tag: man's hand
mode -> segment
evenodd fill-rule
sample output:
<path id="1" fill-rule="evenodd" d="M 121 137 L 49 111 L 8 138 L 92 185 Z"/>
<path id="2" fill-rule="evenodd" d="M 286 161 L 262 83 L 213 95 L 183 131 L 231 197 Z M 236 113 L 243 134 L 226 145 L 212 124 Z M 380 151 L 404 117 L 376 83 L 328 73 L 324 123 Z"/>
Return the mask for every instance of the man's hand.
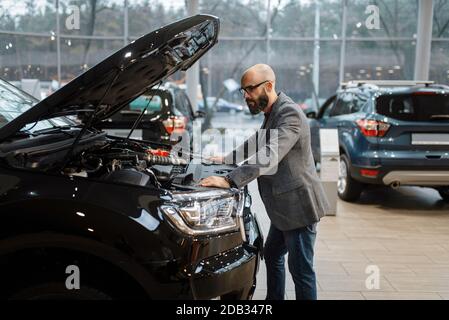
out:
<path id="1" fill-rule="evenodd" d="M 211 157 L 207 158 L 208 161 L 218 164 L 223 164 L 224 162 L 224 157 L 222 156 L 213 156 L 215 157 Z"/>
<path id="2" fill-rule="evenodd" d="M 210 177 L 203 179 L 200 182 L 200 186 L 207 187 L 215 187 L 227 189 L 225 188 L 231 188 L 230 184 L 226 180 L 225 178 L 216 176 L 210 176 Z"/>

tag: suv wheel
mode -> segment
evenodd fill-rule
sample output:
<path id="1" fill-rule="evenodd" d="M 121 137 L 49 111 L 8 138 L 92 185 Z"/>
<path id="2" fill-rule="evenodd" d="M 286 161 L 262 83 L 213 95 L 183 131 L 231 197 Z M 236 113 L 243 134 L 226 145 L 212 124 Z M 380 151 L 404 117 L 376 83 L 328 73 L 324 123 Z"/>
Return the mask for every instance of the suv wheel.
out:
<path id="1" fill-rule="evenodd" d="M 449 203 L 449 187 L 440 187 L 442 188 L 438 188 L 437 190 L 442 198 L 443 198 L 444 201 L 448 201 Z"/>
<path id="2" fill-rule="evenodd" d="M 350 172 L 350 163 L 347 156 L 343 154 L 340 158 L 339 178 L 337 187 L 338 193 L 339 198 L 345 201 L 351 202 L 356 201 L 360 197 L 362 190 L 362 184 L 356 181 L 351 177 Z"/>

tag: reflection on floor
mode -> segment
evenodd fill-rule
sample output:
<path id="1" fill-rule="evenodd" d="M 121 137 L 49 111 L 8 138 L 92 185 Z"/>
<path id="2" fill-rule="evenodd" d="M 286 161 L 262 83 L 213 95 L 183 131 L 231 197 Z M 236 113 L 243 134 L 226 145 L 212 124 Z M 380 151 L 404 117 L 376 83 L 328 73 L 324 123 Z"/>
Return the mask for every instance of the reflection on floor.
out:
<path id="1" fill-rule="evenodd" d="M 449 204 L 443 202 L 435 190 L 423 188 L 405 187 L 398 190 L 383 188 L 374 189 L 364 193 L 358 203 L 353 204 L 339 201 L 337 217 L 324 217 L 319 225 L 316 249 L 315 263 L 318 279 L 318 299 L 449 299 Z M 257 191 L 257 184 L 251 183 L 250 188 L 253 195 L 253 211 L 256 212 L 266 237 L 269 227 L 269 221 Z M 263 262 L 258 277 L 258 283 L 254 299 L 264 299 L 266 292 L 266 274 Z M 295 299 L 293 281 L 288 273 L 286 299 Z M 376 290 L 376 281 L 373 277 L 375 271 L 379 271 L 379 286 Z"/>

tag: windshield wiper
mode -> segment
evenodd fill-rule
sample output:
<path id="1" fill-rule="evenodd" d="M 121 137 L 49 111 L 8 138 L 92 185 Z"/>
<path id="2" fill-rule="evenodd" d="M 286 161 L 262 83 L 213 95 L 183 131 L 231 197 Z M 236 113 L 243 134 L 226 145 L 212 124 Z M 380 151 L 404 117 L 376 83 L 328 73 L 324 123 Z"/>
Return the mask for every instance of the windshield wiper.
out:
<path id="1" fill-rule="evenodd" d="M 63 132 L 63 130 L 69 129 L 72 127 L 68 125 L 66 126 L 60 126 L 48 128 L 43 129 L 34 131 L 32 134 L 35 135 L 48 134 L 50 133 Z"/>
<path id="2" fill-rule="evenodd" d="M 141 113 L 140 111 L 136 110 L 124 110 L 120 111 L 120 114 L 125 115 L 140 115 Z"/>
<path id="3" fill-rule="evenodd" d="M 69 110 L 58 112 L 52 114 L 53 117 L 57 117 L 68 116 L 77 114 L 81 112 L 89 113 L 93 113 L 95 111 L 91 109 L 78 109 L 76 110 Z"/>
<path id="4" fill-rule="evenodd" d="M 31 131 L 27 130 L 21 130 L 17 131 L 14 135 L 16 137 L 28 137 L 33 136 L 33 133 Z"/>
<path id="5" fill-rule="evenodd" d="M 433 115 L 432 114 L 431 119 L 449 119 L 449 115 Z"/>

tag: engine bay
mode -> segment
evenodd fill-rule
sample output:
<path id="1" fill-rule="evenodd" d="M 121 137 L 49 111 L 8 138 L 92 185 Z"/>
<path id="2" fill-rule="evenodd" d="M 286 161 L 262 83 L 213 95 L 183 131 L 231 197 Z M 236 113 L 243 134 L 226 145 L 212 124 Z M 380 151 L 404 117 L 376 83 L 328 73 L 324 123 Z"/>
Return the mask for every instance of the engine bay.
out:
<path id="1" fill-rule="evenodd" d="M 150 184 L 157 187 L 160 187 L 171 179 L 171 172 L 175 166 L 181 173 L 187 165 L 189 160 L 171 154 L 169 148 L 154 148 L 142 142 L 124 139 L 112 139 L 108 138 L 103 146 L 90 148 L 79 153 L 70 161 L 63 171 L 64 174 L 93 178 L 114 182 L 126 183 L 143 186 Z"/>
<path id="2" fill-rule="evenodd" d="M 11 148 L 6 152 L 1 152 L 1 158 L 13 167 L 86 178 L 111 182 L 168 189 L 182 189 L 189 190 L 201 188 L 197 185 L 201 179 L 211 175 L 226 175 L 235 167 L 228 165 L 222 165 L 206 163 L 199 161 L 194 161 L 190 153 L 181 154 L 168 145 L 157 145 L 150 142 L 107 136 L 103 133 L 93 133 L 85 137 L 76 147 L 70 157 L 66 159 L 68 150 L 71 144 L 72 139 L 67 139 L 67 133 L 59 139 L 53 139 L 45 145 L 32 143 L 25 146 L 21 144 L 19 149 Z"/>

